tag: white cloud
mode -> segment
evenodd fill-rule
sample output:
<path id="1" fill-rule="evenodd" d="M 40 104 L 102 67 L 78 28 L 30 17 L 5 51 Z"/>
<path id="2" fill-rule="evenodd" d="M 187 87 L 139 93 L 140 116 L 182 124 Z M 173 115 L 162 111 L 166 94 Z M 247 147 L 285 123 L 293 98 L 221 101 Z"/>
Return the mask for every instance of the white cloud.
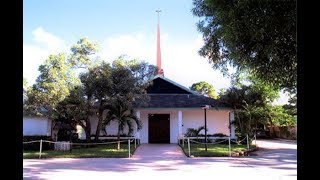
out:
<path id="1" fill-rule="evenodd" d="M 28 44 L 24 43 L 23 44 L 23 75 L 27 80 L 29 85 L 32 85 L 35 81 L 39 74 L 38 68 L 46 59 L 50 54 L 58 53 L 59 52 L 63 52 L 67 49 L 64 40 L 50 33 L 45 31 L 42 27 L 38 27 L 32 32 L 33 36 L 33 40 L 34 42 Z"/>
<path id="2" fill-rule="evenodd" d="M 203 41 L 199 35 L 196 39 L 186 42 L 180 43 L 176 43 L 168 41 L 163 44 L 163 67 L 165 74 L 168 78 L 172 78 L 172 80 L 176 81 L 187 87 L 189 87 L 194 83 L 201 81 L 205 81 L 214 86 L 217 91 L 222 88 L 228 88 L 230 85 L 230 80 L 227 78 L 222 76 L 220 72 L 212 69 L 212 65 L 204 58 L 199 55 L 198 52 L 203 43 Z"/>
<path id="3" fill-rule="evenodd" d="M 109 62 L 111 62 L 117 57 L 121 55 L 126 55 L 132 58 L 136 58 L 138 59 L 147 61 L 151 63 L 150 60 L 152 56 L 152 55 L 155 51 L 150 46 L 151 39 L 149 38 L 152 36 L 148 36 L 142 33 L 136 33 L 132 34 L 125 34 L 114 36 L 112 36 L 104 40 L 101 46 L 100 56 L 104 59 Z"/>
<path id="4" fill-rule="evenodd" d="M 186 87 L 190 87 L 194 83 L 201 81 L 206 81 L 214 86 L 216 90 L 229 87 L 230 85 L 230 80 L 222 76 L 222 74 L 218 71 L 214 71 L 208 61 L 198 55 L 198 51 L 202 45 L 203 42 L 200 36 L 195 39 L 183 42 L 174 42 L 166 32 L 161 35 L 161 42 L 162 68 L 164 69 L 165 77 L 169 78 Z M 147 61 L 152 64 L 156 64 L 156 34 L 133 33 L 131 34 L 127 34 L 110 37 L 103 41 L 100 56 L 110 62 L 120 55 L 125 54 L 129 57 Z"/>
<path id="5" fill-rule="evenodd" d="M 49 52 L 54 52 L 52 53 L 63 50 L 65 47 L 65 41 L 60 38 L 50 33 L 45 31 L 42 27 L 38 27 L 33 31 L 34 41 L 38 44 L 44 44 Z"/>

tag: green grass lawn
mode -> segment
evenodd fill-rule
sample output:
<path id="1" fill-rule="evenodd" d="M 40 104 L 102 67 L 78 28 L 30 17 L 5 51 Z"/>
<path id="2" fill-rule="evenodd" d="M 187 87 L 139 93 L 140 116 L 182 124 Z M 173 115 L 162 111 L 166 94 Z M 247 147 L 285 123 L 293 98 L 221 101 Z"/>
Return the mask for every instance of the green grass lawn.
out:
<path id="1" fill-rule="evenodd" d="M 229 156 L 229 145 L 227 144 L 208 144 L 207 147 L 207 151 L 205 151 L 205 145 L 203 144 L 190 144 L 190 149 L 191 155 L 193 155 L 195 157 L 212 157 L 225 156 Z M 247 150 L 247 145 L 243 145 L 231 144 L 231 152 L 237 152 L 245 150 Z M 183 148 L 182 146 L 181 146 L 184 151 L 187 156 L 188 154 L 188 146 L 186 143 Z M 250 146 L 251 148 L 255 146 Z"/>
<path id="2" fill-rule="evenodd" d="M 83 148 L 76 147 L 72 149 L 72 152 L 68 151 L 62 151 L 46 150 L 42 152 L 42 157 L 40 158 L 127 158 L 128 156 L 128 145 L 126 144 L 121 144 L 121 149 L 117 151 L 117 144 L 110 144 L 106 145 L 98 145 L 94 147 L 88 148 L 81 147 Z M 23 158 L 26 159 L 30 159 L 39 158 L 39 151 L 24 151 L 23 154 Z M 135 150 L 134 145 L 131 145 L 130 152 L 132 155 Z"/>

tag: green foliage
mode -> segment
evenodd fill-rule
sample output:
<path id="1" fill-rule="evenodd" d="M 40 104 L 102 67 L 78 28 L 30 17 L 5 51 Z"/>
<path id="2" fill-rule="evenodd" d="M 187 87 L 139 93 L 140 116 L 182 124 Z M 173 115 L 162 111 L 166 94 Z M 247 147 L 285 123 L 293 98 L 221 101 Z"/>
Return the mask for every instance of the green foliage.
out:
<path id="1" fill-rule="evenodd" d="M 28 89 L 26 93 L 28 98 L 24 99 L 28 101 L 24 105 L 24 110 L 34 113 L 40 113 L 39 108 L 45 107 L 47 115 L 53 119 L 55 124 L 67 124 L 74 128 L 79 124 L 84 130 L 88 141 L 90 141 L 91 129 L 90 117 L 96 114 L 99 119 L 96 134 L 96 141 L 98 138 L 104 121 L 109 121 L 111 117 L 118 117 L 110 120 L 118 120 L 119 124 L 119 130 L 123 129 L 126 124 L 129 128 L 129 134 L 133 133 L 133 125 L 134 121 L 141 129 L 141 123 L 135 116 L 133 109 L 133 101 L 144 103 L 147 99 L 146 92 L 146 88 L 150 85 L 150 81 L 156 71 L 156 67 L 145 62 L 140 62 L 136 59 L 132 60 L 125 60 L 121 57 L 115 60 L 111 65 L 102 61 L 96 61 L 93 63 L 92 55 L 97 52 L 97 44 L 90 41 L 86 38 L 81 38 L 71 49 L 71 55 L 68 60 L 64 54 L 50 55 L 48 59 L 39 68 L 40 74 L 36 82 L 33 87 Z M 87 71 L 80 74 L 78 79 L 75 75 L 76 68 L 86 68 Z"/>
<path id="2" fill-rule="evenodd" d="M 81 83 L 79 78 L 75 74 L 75 69 L 90 64 L 91 60 L 90 56 L 96 52 L 96 45 L 92 43 L 86 38 L 82 38 L 78 43 L 71 48 L 72 54 L 68 60 L 65 54 L 61 53 L 54 55 L 50 55 L 44 64 L 40 65 L 39 68 L 40 74 L 32 88 L 29 88 L 26 93 L 28 98 L 24 106 L 24 111 L 28 113 L 40 115 L 45 115 L 54 119 L 53 126 L 55 126 L 57 122 L 70 124 L 72 122 L 76 122 L 82 126 L 89 132 L 90 123 L 87 117 L 91 114 L 87 112 L 92 109 L 90 103 L 92 103 L 92 92 L 88 91 L 87 92 L 79 86 Z M 40 111 L 43 107 L 47 111 Z M 88 98 L 83 100 L 83 96 Z"/>
<path id="3" fill-rule="evenodd" d="M 147 95 L 145 89 L 149 81 L 143 80 L 140 79 L 142 75 L 150 80 L 153 75 L 154 67 L 144 62 L 140 63 L 137 60 L 127 61 L 121 59 L 117 59 L 111 65 L 103 62 L 94 66 L 89 67 L 87 72 L 80 74 L 81 85 L 74 89 L 61 105 L 61 107 L 58 111 L 63 114 L 63 118 L 60 117 L 63 121 L 69 124 L 80 124 L 86 132 L 86 137 L 90 137 L 91 135 L 89 116 L 96 115 L 98 118 L 98 123 L 95 135 L 95 140 L 98 140 L 101 130 L 105 130 L 105 127 L 111 120 L 119 122 L 119 135 L 126 125 L 129 127 L 129 135 L 133 132 L 134 123 L 136 123 L 138 128 L 141 128 L 141 123 L 135 116 L 133 109 L 133 102 L 136 100 L 144 100 L 143 97 Z"/>
<path id="4" fill-rule="evenodd" d="M 296 92 L 291 92 L 290 96 L 289 97 L 288 104 L 286 104 L 282 106 L 285 112 L 291 115 L 296 117 L 297 115 L 297 96 Z"/>
<path id="5" fill-rule="evenodd" d="M 94 113 L 90 113 L 90 109 L 87 109 L 87 102 L 88 100 L 85 95 L 82 88 L 80 86 L 76 86 L 64 100 L 60 102 L 56 108 L 55 118 L 56 122 L 62 122 L 60 123 L 70 124 L 74 127 L 78 124 L 82 125 L 80 126 L 85 126 L 85 123 L 82 121 L 86 119 L 88 115 L 92 115 Z"/>
<path id="6" fill-rule="evenodd" d="M 65 54 L 60 53 L 56 55 L 50 55 L 44 64 L 40 65 L 39 68 L 40 74 L 32 88 L 28 88 L 27 93 L 28 99 L 27 103 L 28 109 L 34 110 L 40 107 L 46 108 L 50 112 L 46 115 L 51 116 L 53 111 L 58 103 L 65 99 L 69 94 L 71 89 L 80 82 L 76 77 L 72 71 L 70 63 L 68 63 L 65 57 Z"/>
<path id="7" fill-rule="evenodd" d="M 225 88 L 221 88 L 218 93 L 218 97 L 221 97 L 225 95 L 226 93 L 226 89 Z"/>
<path id="8" fill-rule="evenodd" d="M 198 127 L 197 129 L 193 128 L 188 128 L 186 131 L 186 132 L 185 136 L 188 137 L 198 137 L 200 135 L 200 131 L 204 130 L 206 128 L 203 126 Z M 205 130 L 208 131 L 208 129 Z"/>
<path id="9" fill-rule="evenodd" d="M 98 47 L 97 43 L 91 42 L 88 38 L 84 37 L 83 36 L 77 43 L 71 47 L 71 51 L 72 53 L 70 58 L 69 61 L 72 65 L 79 68 L 80 67 L 84 68 L 91 64 L 92 64 L 92 59 L 89 57 L 94 54 L 98 51 Z"/>
<path id="10" fill-rule="evenodd" d="M 272 106 L 270 111 L 270 115 L 274 124 L 274 125 L 281 126 L 289 126 L 296 125 L 297 117 L 296 115 L 291 115 L 285 111 L 285 109 L 281 106 Z"/>
<path id="11" fill-rule="evenodd" d="M 130 60 L 126 60 L 121 56 L 115 60 L 113 61 L 112 66 L 115 68 L 123 68 L 128 69 L 132 72 L 133 76 L 137 79 L 137 85 L 142 86 L 149 86 L 150 80 L 153 79 L 155 72 L 157 72 L 157 67 L 148 63 L 144 61 L 139 61 L 136 59 Z"/>
<path id="12" fill-rule="evenodd" d="M 142 123 L 140 119 L 136 116 L 135 112 L 128 102 L 124 100 L 118 99 L 114 99 L 111 104 L 110 103 L 107 107 L 108 109 L 106 118 L 104 122 L 104 126 L 108 124 L 112 121 L 116 121 L 118 124 L 118 141 L 120 137 L 120 135 L 124 133 L 123 131 L 126 126 L 128 127 L 128 130 L 127 135 L 130 136 L 134 135 L 132 134 L 134 130 L 134 122 L 136 125 L 138 131 L 142 128 Z"/>
<path id="13" fill-rule="evenodd" d="M 203 34 L 204 46 L 199 50 L 200 55 L 208 58 L 215 68 L 219 68 L 223 73 L 227 73 L 228 65 L 235 67 L 239 71 L 245 70 L 255 75 L 260 79 L 266 82 L 270 82 L 274 85 L 289 89 L 296 89 L 297 71 L 297 53 L 296 30 L 296 0 L 286 1 L 278 1 L 274 0 L 264 1 L 254 1 L 250 0 L 234 1 L 208 0 L 193 0 L 193 7 L 192 11 L 195 16 L 202 17 L 198 25 L 198 30 Z"/>
<path id="14" fill-rule="evenodd" d="M 279 96 L 279 88 L 275 88 L 270 84 L 266 83 L 263 81 L 252 76 L 237 76 L 243 78 L 238 80 L 234 81 L 233 86 L 226 90 L 225 94 L 219 99 L 228 104 L 234 108 L 235 114 L 235 122 L 236 130 L 240 132 L 242 135 L 247 134 L 252 135 L 259 126 L 262 125 L 268 126 L 269 125 L 294 125 L 296 122 L 296 116 L 288 114 L 288 111 L 280 106 L 272 106 L 272 102 Z M 244 85 L 243 82 L 249 83 L 249 85 Z"/>
<path id="15" fill-rule="evenodd" d="M 214 99 L 217 99 L 218 97 L 213 86 L 208 83 L 204 81 L 200 81 L 200 82 L 192 84 L 192 87 L 191 85 L 190 89 L 208 97 L 210 97 Z"/>

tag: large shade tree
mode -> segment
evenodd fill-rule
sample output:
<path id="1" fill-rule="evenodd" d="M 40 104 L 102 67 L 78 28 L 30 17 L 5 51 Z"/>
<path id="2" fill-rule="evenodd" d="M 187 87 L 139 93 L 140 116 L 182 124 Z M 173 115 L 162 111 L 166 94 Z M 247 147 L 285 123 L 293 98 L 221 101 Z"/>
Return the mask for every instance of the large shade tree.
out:
<path id="1" fill-rule="evenodd" d="M 35 84 L 30 88 L 29 88 L 27 92 L 28 100 L 27 104 L 28 110 L 36 112 L 38 108 L 45 108 L 49 112 L 45 115 L 51 116 L 55 109 L 56 105 L 69 95 L 70 91 L 73 87 L 79 83 L 79 81 L 76 77 L 72 71 L 70 63 L 69 64 L 67 60 L 65 54 L 60 53 L 56 55 L 50 55 L 46 61 L 41 65 L 39 67 L 40 74 L 37 79 Z"/>
<path id="2" fill-rule="evenodd" d="M 253 134 L 257 128 L 260 124 L 264 125 L 268 125 L 273 124 L 273 116 L 271 116 L 272 111 L 272 107 L 271 105 L 274 100 L 279 97 L 279 89 L 275 89 L 272 85 L 258 79 L 252 76 L 248 76 L 245 78 L 234 82 L 232 87 L 228 89 L 221 95 L 220 100 L 230 105 L 234 109 L 235 113 L 235 122 L 237 129 L 242 135 L 247 134 Z"/>
<path id="3" fill-rule="evenodd" d="M 82 91 L 73 91 L 61 104 L 61 109 L 64 109 L 68 111 L 62 111 L 65 117 L 69 117 L 68 121 L 69 123 L 78 124 L 85 130 L 87 141 L 90 141 L 91 135 L 91 127 L 90 118 L 96 115 L 98 120 L 95 133 L 95 140 L 98 140 L 101 132 L 109 133 L 105 130 L 110 121 L 118 122 L 119 131 L 118 135 L 123 132 L 123 129 L 127 126 L 131 130 L 127 133 L 130 135 L 133 131 L 133 127 L 141 127 L 140 123 L 133 110 L 133 101 L 145 102 L 147 100 L 146 95 L 146 89 L 156 69 L 153 65 L 135 60 L 126 61 L 122 59 L 116 59 L 111 65 L 103 62 L 94 66 L 89 67 L 88 71 L 80 74 L 81 84 L 78 88 Z M 136 126 L 132 125 L 136 122 Z"/>
<path id="4" fill-rule="evenodd" d="M 274 85 L 289 90 L 296 89 L 297 83 L 297 52 L 296 29 L 296 0 L 281 1 L 275 0 L 261 1 L 245 0 L 233 1 L 211 0 L 193 0 L 193 14 L 201 18 L 200 22 L 196 25 L 203 36 L 204 44 L 198 53 L 207 58 L 212 63 L 214 68 L 221 69 L 225 74 L 230 65 L 236 68 L 238 72 L 243 70 L 248 71 L 266 82 L 270 82 Z"/>
<path id="5" fill-rule="evenodd" d="M 111 72 L 111 68 L 109 64 L 103 62 L 99 65 L 88 69 L 90 70 L 81 77 L 88 77 L 86 78 L 82 78 L 83 82 L 86 86 L 91 85 L 90 89 L 92 90 L 92 97 L 95 101 L 97 103 L 95 103 L 93 108 L 96 110 L 96 114 L 98 118 L 97 128 L 96 129 L 95 136 L 95 140 L 98 140 L 102 126 L 104 112 L 106 109 L 106 105 L 111 97 L 109 96 L 112 86 L 112 84 L 110 76 Z"/>
<path id="6" fill-rule="evenodd" d="M 64 101 L 70 94 L 70 93 L 75 87 L 80 85 L 80 79 L 76 75 L 76 70 L 80 67 L 89 67 L 91 63 L 90 59 L 92 55 L 96 52 L 96 47 L 95 43 L 90 42 L 87 38 L 81 38 L 76 44 L 72 46 L 71 51 L 72 51 L 71 55 L 67 57 L 67 55 L 63 53 L 56 54 L 50 55 L 46 61 L 41 65 L 39 67 L 40 74 L 37 79 L 35 84 L 27 90 L 27 95 L 28 99 L 24 108 L 26 112 L 34 114 L 44 115 L 54 120 L 53 123 L 61 121 L 59 118 L 63 117 L 64 111 L 61 115 L 57 107 L 60 103 Z M 41 111 L 41 109 L 46 109 L 46 111 Z M 90 100 L 90 96 L 88 99 Z M 63 102 L 65 103 L 69 101 Z"/>
<path id="7" fill-rule="evenodd" d="M 91 131 L 91 127 L 90 116 L 92 116 L 95 112 L 93 108 L 92 109 L 94 102 L 93 100 L 86 88 L 80 86 L 76 86 L 64 100 L 60 102 L 59 103 L 56 108 L 56 112 L 55 114 L 54 112 L 56 124 L 58 122 L 61 124 L 68 124 L 75 128 L 77 126 L 75 125 L 79 125 L 83 128 L 86 135 L 86 142 L 90 142 Z"/>

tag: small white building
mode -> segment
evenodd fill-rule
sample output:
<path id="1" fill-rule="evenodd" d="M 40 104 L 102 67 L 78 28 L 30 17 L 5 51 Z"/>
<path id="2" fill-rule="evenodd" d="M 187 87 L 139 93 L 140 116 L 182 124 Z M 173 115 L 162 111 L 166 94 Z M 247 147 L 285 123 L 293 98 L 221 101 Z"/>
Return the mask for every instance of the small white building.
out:
<path id="1" fill-rule="evenodd" d="M 50 120 L 46 117 L 38 115 L 30 115 L 30 113 L 25 113 L 27 112 L 23 111 L 23 136 L 51 136 L 51 133 L 52 121 Z M 23 104 L 25 104 L 28 99 L 26 90 L 24 88 L 23 90 Z M 44 108 L 39 108 L 36 110 L 42 113 L 46 113 L 48 111 Z"/>
<path id="2" fill-rule="evenodd" d="M 158 76 L 153 80 L 153 84 L 147 89 L 147 93 L 151 100 L 144 106 L 136 107 L 135 109 L 139 118 L 142 122 L 142 129 L 134 133 L 137 138 L 141 139 L 141 143 L 178 143 L 178 137 L 182 137 L 186 132 L 188 128 L 197 128 L 204 125 L 205 117 L 204 105 L 209 105 L 210 109 L 206 109 L 207 134 L 211 134 L 222 133 L 235 139 L 235 131 L 233 125 L 229 126 L 231 121 L 233 120 L 233 114 L 232 109 L 227 107 L 222 103 L 217 100 L 196 93 L 164 77 Z M 107 135 L 116 135 L 118 130 L 118 126 L 117 122 L 111 122 L 106 128 Z M 92 134 L 96 131 L 97 117 L 93 116 L 91 119 Z M 86 138 L 83 132 L 79 137 L 82 138 Z M 200 133 L 204 134 L 204 130 Z"/>
<path id="3" fill-rule="evenodd" d="M 51 129 L 52 121 L 45 117 L 38 116 L 34 116 L 24 115 L 23 118 L 23 136 L 51 136 Z"/>

